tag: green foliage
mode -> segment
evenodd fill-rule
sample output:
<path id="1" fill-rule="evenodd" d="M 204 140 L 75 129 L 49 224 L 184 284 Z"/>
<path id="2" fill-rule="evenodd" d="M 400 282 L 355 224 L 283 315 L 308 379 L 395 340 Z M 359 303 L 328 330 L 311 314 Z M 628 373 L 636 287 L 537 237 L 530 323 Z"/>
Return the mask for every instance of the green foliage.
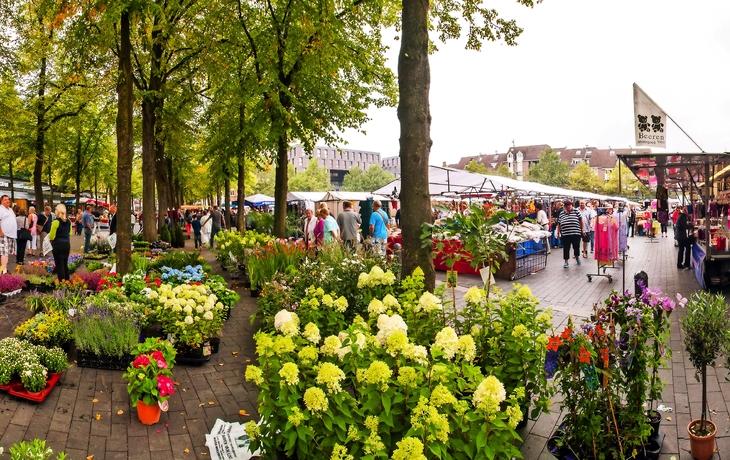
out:
<path id="1" fill-rule="evenodd" d="M 113 298 L 113 294 L 106 294 L 105 290 L 102 294 L 89 297 L 77 311 L 73 318 L 74 326 L 74 338 L 76 347 L 80 350 L 102 356 L 111 356 L 120 357 L 130 354 L 137 346 L 141 330 L 142 319 L 140 314 L 135 310 L 135 304 L 129 301 L 123 302 Z"/>
<path id="2" fill-rule="evenodd" d="M 289 190 L 305 192 L 318 192 L 327 191 L 331 189 L 328 170 L 324 167 L 319 166 L 317 158 L 310 158 L 306 168 L 303 172 L 297 173 L 289 174 L 289 181 L 288 186 Z M 295 168 L 289 163 L 292 172 Z"/>
<path id="3" fill-rule="evenodd" d="M 161 229 L 160 230 L 160 240 L 167 242 L 167 243 L 171 243 L 171 235 L 169 230 L 166 225 L 162 225 Z"/>
<path id="4" fill-rule="evenodd" d="M 617 159 L 616 166 L 606 175 L 606 182 L 604 188 L 604 193 L 614 195 L 619 195 L 631 197 L 635 199 L 640 197 L 647 198 L 654 198 L 654 193 L 644 186 L 642 182 L 638 180 L 634 174 L 624 165 L 621 166 L 620 176 L 621 182 L 621 190 L 619 193 L 619 162 Z"/>
<path id="5" fill-rule="evenodd" d="M 273 233 L 274 223 L 274 218 L 273 214 L 266 212 L 251 211 L 247 215 L 246 222 L 248 230 L 255 230 L 256 232 L 270 235 Z"/>
<path id="6" fill-rule="evenodd" d="M 464 170 L 475 173 L 482 174 L 489 174 L 488 168 L 480 161 L 473 159 L 464 167 Z"/>
<path id="7" fill-rule="evenodd" d="M 371 192 L 380 188 L 393 181 L 395 178 L 390 172 L 383 170 L 379 164 L 373 164 L 364 172 L 357 166 L 350 169 L 343 179 L 342 191 L 356 191 Z"/>
<path id="8" fill-rule="evenodd" d="M 516 178 L 516 175 L 512 172 L 510 170 L 508 166 L 504 164 L 501 164 L 492 174 L 494 175 L 511 178 Z"/>
<path id="9" fill-rule="evenodd" d="M 542 184 L 560 187 L 565 187 L 568 183 L 568 176 L 570 171 L 570 167 L 567 162 L 562 161 L 558 154 L 549 148 L 540 155 L 538 162 L 530 167 L 527 174 L 527 178 L 531 181 L 537 182 Z"/>
<path id="10" fill-rule="evenodd" d="M 568 181 L 568 188 L 572 190 L 585 191 L 595 193 L 603 193 L 603 183 L 596 173 L 588 164 L 582 162 L 570 171 Z"/>
<path id="11" fill-rule="evenodd" d="M 53 451 L 51 448 L 46 446 L 46 440 L 34 439 L 28 442 L 22 441 L 13 445 L 9 450 L 10 456 L 10 460 L 50 460 L 54 458 Z M 56 460 L 65 460 L 68 456 L 63 452 L 59 452 L 55 457 Z M 0 453 L 2 453 L 2 449 L 0 447 Z"/>

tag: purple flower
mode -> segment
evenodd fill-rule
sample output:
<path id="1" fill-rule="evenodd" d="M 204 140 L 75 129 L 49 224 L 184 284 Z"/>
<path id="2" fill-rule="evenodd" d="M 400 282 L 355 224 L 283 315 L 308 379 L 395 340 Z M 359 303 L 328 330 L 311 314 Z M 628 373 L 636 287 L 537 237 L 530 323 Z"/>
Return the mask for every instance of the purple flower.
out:
<path id="1" fill-rule="evenodd" d="M 548 350 L 546 356 L 546 360 L 544 365 L 544 369 L 546 374 L 546 378 L 550 379 L 554 376 L 555 372 L 558 368 L 559 353 L 555 350 Z"/>
<path id="2" fill-rule="evenodd" d="M 664 297 L 662 301 L 661 307 L 665 312 L 669 312 L 674 311 L 674 310 L 676 306 L 675 302 L 673 301 L 668 297 Z"/>

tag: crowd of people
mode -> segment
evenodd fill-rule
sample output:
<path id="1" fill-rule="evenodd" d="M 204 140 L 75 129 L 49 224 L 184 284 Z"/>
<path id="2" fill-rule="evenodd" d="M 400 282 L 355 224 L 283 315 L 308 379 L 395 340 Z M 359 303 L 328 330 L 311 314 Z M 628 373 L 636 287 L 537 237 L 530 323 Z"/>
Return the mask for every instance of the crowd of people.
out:
<path id="1" fill-rule="evenodd" d="M 374 251 L 382 255 L 386 255 L 387 247 L 388 231 L 390 220 L 389 216 L 382 208 L 382 203 L 378 200 L 373 200 L 373 211 L 368 222 L 367 235 L 362 235 L 360 231 L 362 220 L 361 216 L 353 210 L 353 204 L 349 201 L 344 201 L 342 205 L 343 210 L 335 219 L 326 203 L 321 203 L 316 212 L 312 209 L 306 209 L 302 226 L 304 241 L 307 246 L 321 247 L 336 243 L 341 244 L 352 250 L 357 249 L 365 238 Z"/>

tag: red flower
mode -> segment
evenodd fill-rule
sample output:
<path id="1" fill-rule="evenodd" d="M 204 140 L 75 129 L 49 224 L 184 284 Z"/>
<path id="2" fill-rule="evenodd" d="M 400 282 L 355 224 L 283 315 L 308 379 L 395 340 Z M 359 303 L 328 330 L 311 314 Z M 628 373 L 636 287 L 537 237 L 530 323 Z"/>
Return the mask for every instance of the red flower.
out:
<path id="1" fill-rule="evenodd" d="M 579 354 L 579 358 L 580 362 L 585 363 L 590 363 L 591 357 L 591 353 L 583 346 L 582 345 Z"/>
<path id="2" fill-rule="evenodd" d="M 134 360 L 133 364 L 135 368 L 139 368 L 150 364 L 150 360 L 148 356 L 144 355 L 140 355 Z"/>
<path id="3" fill-rule="evenodd" d="M 160 368 L 168 368 L 168 366 L 161 352 L 157 350 L 156 350 L 152 352 L 151 356 L 156 362 L 157 360 L 157 366 Z"/>
<path id="4" fill-rule="evenodd" d="M 563 339 L 570 340 L 571 338 L 572 331 L 570 328 L 566 327 L 562 333 L 561 336 Z"/>
<path id="5" fill-rule="evenodd" d="M 556 336 L 549 338 L 549 342 L 547 346 L 548 349 L 554 351 L 558 351 L 558 349 L 562 342 L 561 341 L 560 337 Z"/>
<path id="6" fill-rule="evenodd" d="M 161 375 L 157 377 L 157 387 L 160 392 L 160 395 L 164 397 L 174 394 L 174 386 L 173 381 L 169 378 Z"/>

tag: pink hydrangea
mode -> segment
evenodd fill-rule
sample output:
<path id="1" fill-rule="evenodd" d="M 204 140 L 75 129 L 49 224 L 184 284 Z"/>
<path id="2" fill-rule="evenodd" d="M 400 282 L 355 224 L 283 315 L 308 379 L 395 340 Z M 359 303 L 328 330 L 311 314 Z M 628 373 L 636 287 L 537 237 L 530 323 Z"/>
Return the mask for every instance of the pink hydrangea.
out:
<path id="1" fill-rule="evenodd" d="M 151 357 L 157 362 L 157 366 L 160 368 L 164 369 L 168 368 L 168 366 L 161 352 L 156 350 L 152 352 Z"/>
<path id="2" fill-rule="evenodd" d="M 135 368 L 138 368 L 146 366 L 150 364 L 150 360 L 148 356 L 146 355 L 140 355 L 134 360 L 133 364 Z"/>
<path id="3" fill-rule="evenodd" d="M 174 394 L 174 385 L 173 381 L 169 378 L 164 376 L 157 376 L 157 387 L 162 397 L 169 396 Z"/>

